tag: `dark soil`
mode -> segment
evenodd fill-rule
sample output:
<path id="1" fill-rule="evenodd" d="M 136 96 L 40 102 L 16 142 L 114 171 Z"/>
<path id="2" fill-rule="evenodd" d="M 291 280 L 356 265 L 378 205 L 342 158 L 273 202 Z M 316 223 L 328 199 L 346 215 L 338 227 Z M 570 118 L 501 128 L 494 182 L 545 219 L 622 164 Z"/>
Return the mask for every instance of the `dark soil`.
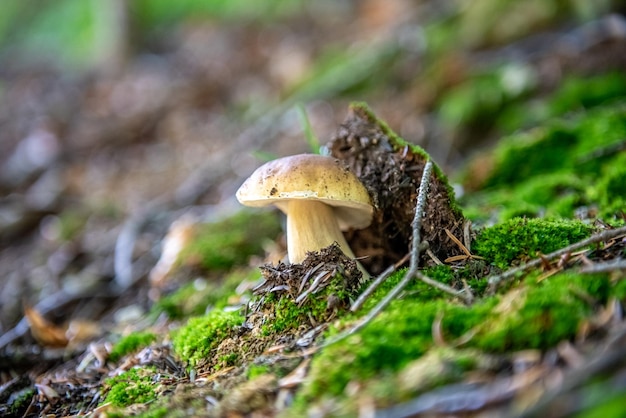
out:
<path id="1" fill-rule="evenodd" d="M 344 161 L 366 186 L 372 197 L 376 208 L 372 224 L 367 229 L 352 231 L 348 236 L 348 241 L 356 256 L 363 257 L 361 262 L 372 274 L 377 274 L 404 257 L 410 250 L 412 227 L 420 181 L 426 161 L 423 153 L 418 153 L 410 146 L 401 144 L 391 136 L 388 129 L 362 108 L 353 105 L 348 116 L 328 145 L 332 155 Z M 430 181 L 427 208 L 422 222 L 422 237 L 434 254 L 441 259 L 461 254 L 461 249 L 446 235 L 446 229 L 459 238 L 462 234 L 463 217 L 454 204 L 454 197 L 445 179 L 433 172 Z M 425 253 L 422 257 L 426 265 L 433 262 Z"/>

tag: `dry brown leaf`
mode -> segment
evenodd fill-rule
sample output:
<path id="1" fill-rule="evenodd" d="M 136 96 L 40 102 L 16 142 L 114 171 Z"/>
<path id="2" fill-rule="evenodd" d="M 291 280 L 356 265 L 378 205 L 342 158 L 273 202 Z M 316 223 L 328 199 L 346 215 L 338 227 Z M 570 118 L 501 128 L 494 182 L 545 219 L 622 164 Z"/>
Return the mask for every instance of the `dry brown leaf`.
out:
<path id="1" fill-rule="evenodd" d="M 191 240 L 194 234 L 194 229 L 195 225 L 194 221 L 186 217 L 182 217 L 172 223 L 168 232 L 163 241 L 163 248 L 161 256 L 157 263 L 150 272 L 149 277 L 150 282 L 153 287 L 160 288 L 166 283 L 178 259 L 179 254 Z"/>
<path id="2" fill-rule="evenodd" d="M 45 319 L 39 312 L 32 308 L 25 306 L 24 309 L 25 316 L 30 326 L 31 333 L 37 342 L 43 346 L 57 348 L 67 346 L 68 342 L 66 334 L 66 329 L 58 326 Z"/>

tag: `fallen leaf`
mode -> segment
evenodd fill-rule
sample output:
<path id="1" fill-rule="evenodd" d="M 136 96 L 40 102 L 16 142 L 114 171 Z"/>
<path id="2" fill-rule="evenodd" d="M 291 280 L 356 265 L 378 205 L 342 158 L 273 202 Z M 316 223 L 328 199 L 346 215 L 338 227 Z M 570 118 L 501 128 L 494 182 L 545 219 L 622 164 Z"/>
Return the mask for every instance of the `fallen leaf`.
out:
<path id="1" fill-rule="evenodd" d="M 32 308 L 25 306 L 24 309 L 25 316 L 30 326 L 31 333 L 37 342 L 43 346 L 57 348 L 67 346 L 68 342 L 66 334 L 66 329 L 58 326 L 45 319 L 39 312 Z"/>

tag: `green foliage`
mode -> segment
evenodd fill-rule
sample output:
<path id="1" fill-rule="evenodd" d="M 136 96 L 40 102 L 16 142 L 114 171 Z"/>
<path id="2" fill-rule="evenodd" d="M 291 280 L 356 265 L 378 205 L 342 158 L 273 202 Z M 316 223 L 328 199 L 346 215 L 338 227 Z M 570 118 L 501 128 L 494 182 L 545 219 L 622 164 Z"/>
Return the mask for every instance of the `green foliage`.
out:
<path id="1" fill-rule="evenodd" d="M 0 3 L 0 48 L 12 47 L 17 48 L 30 57 L 43 58 L 70 68 L 87 67 L 97 62 L 107 41 L 105 38 L 110 30 L 108 17 L 115 14 L 114 8 L 118 6 L 117 2 L 104 2 L 76 0 L 57 0 L 53 2 L 42 2 L 30 0 L 12 1 L 8 0 Z M 147 40 L 165 30 L 171 31 L 178 25 L 190 19 L 205 18 L 218 18 L 228 20 L 257 20 L 272 21 L 297 12 L 302 4 L 302 0 L 266 0 L 262 2 L 251 2 L 244 0 L 179 0 L 175 2 L 164 2 L 157 0 L 136 0 L 119 4 L 128 4 L 128 14 L 132 16 L 132 22 L 135 26 L 131 32 L 136 38 L 130 41 L 136 44 L 141 44 Z"/>
<path id="2" fill-rule="evenodd" d="M 133 404 L 142 403 L 147 403 L 153 401 L 157 398 L 156 390 L 159 385 L 158 380 L 158 375 L 155 368 L 150 367 L 144 368 L 133 368 L 117 376 L 110 378 L 105 381 L 103 391 L 107 392 L 103 403 L 109 402 L 118 407 L 125 407 Z"/>
<path id="3" fill-rule="evenodd" d="M 215 348 L 225 338 L 232 332 L 234 327 L 242 324 L 243 319 L 240 313 L 236 312 L 226 312 L 222 310 L 214 310 L 203 316 L 190 318 L 186 324 L 174 333 L 173 338 L 173 347 L 175 352 L 188 364 L 193 367 L 197 365 L 199 361 L 210 356 L 211 350 Z"/>
<path id="4" fill-rule="evenodd" d="M 485 229 L 479 232 L 473 245 L 474 252 L 501 268 L 508 268 L 512 262 L 536 257 L 537 253 L 546 254 L 586 238 L 591 234 L 593 228 L 581 222 L 573 220 L 555 220 L 514 218 L 507 221 Z"/>
<path id="5" fill-rule="evenodd" d="M 623 100 L 626 96 L 626 76 L 621 73 L 608 73 L 589 77 L 573 76 L 568 76 L 557 90 L 546 98 L 540 98 L 534 97 L 530 100 L 517 101 L 503 110 L 497 119 L 496 125 L 505 132 L 513 132 L 519 129 L 544 123 L 553 118 L 577 112 L 590 110 L 596 107 L 606 106 Z"/>
<path id="6" fill-rule="evenodd" d="M 156 335 L 149 332 L 142 332 L 130 334 L 124 337 L 114 345 L 109 357 L 110 361 L 116 362 L 124 356 L 149 345 L 156 340 Z"/>
<path id="7" fill-rule="evenodd" d="M 249 2 L 245 0 L 179 0 L 175 2 L 162 2 L 158 0 L 134 0 L 133 8 L 141 25 L 146 27 L 159 28 L 194 17 L 203 17 L 207 18 L 214 17 L 223 19 L 236 20 L 260 19 L 273 20 L 294 13 L 301 5 L 301 0 L 266 0 L 262 2 Z"/>
<path id="8" fill-rule="evenodd" d="M 253 255 L 262 253 L 264 241 L 274 239 L 280 231 L 280 223 L 275 211 L 262 211 L 242 210 L 233 216 L 216 223 L 204 224 L 194 239 L 181 253 L 179 259 L 184 265 L 191 261 L 197 261 L 206 271 L 225 271 L 236 265 L 243 264 Z"/>
<path id="9" fill-rule="evenodd" d="M 300 103 L 296 107 L 297 112 L 302 129 L 309 148 L 309 152 L 316 154 L 320 154 L 320 143 L 313 130 L 308 116 L 304 105 Z"/>

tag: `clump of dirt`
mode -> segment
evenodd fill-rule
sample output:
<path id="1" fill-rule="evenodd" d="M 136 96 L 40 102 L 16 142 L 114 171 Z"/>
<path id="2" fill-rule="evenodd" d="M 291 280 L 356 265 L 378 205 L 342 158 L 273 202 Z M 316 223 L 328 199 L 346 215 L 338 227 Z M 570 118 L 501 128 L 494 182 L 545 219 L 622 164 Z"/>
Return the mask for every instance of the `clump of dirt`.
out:
<path id="1" fill-rule="evenodd" d="M 352 105 L 346 119 L 327 146 L 333 156 L 344 161 L 368 189 L 376 207 L 372 224 L 367 229 L 352 231 L 347 234 L 347 239 L 356 256 L 365 258 L 359 261 L 371 272 L 377 274 L 406 255 L 410 250 L 412 227 L 420 181 L 428 156 L 421 148 L 404 142 L 372 114 L 364 105 Z M 431 176 L 426 210 L 422 223 L 422 239 L 427 242 L 432 253 L 440 259 L 461 254 L 461 249 L 446 235 L 445 228 L 457 237 L 462 237 L 463 215 L 454 202 L 453 192 L 440 170 L 436 168 Z M 433 261 L 424 254 L 421 260 L 427 264 Z"/>
<path id="2" fill-rule="evenodd" d="M 277 331 L 314 327 L 329 321 L 339 312 L 348 311 L 350 306 L 350 299 L 355 296 L 359 288 L 362 275 L 355 261 L 345 256 L 338 245 L 335 243 L 317 252 L 310 252 L 301 264 L 288 264 L 280 263 L 276 266 L 266 265 L 260 268 L 265 281 L 255 289 L 255 294 L 259 297 L 253 311 L 261 312 L 266 321 L 271 321 L 273 329 Z"/>
<path id="3" fill-rule="evenodd" d="M 278 361 L 284 362 L 282 356 L 273 357 L 271 353 L 275 354 L 285 351 L 296 351 L 309 347 L 327 326 L 328 322 L 340 315 L 349 312 L 350 302 L 355 297 L 360 285 L 361 273 L 355 261 L 345 256 L 336 243 L 317 252 L 310 252 L 301 264 L 291 264 L 265 265 L 260 268 L 265 280 L 255 288 L 254 292 L 257 297 L 248 307 L 244 323 L 235 329 L 226 337 L 203 359 L 196 366 L 199 376 L 207 376 L 219 371 L 254 363 L 261 357 L 268 364 L 275 366 Z"/>

